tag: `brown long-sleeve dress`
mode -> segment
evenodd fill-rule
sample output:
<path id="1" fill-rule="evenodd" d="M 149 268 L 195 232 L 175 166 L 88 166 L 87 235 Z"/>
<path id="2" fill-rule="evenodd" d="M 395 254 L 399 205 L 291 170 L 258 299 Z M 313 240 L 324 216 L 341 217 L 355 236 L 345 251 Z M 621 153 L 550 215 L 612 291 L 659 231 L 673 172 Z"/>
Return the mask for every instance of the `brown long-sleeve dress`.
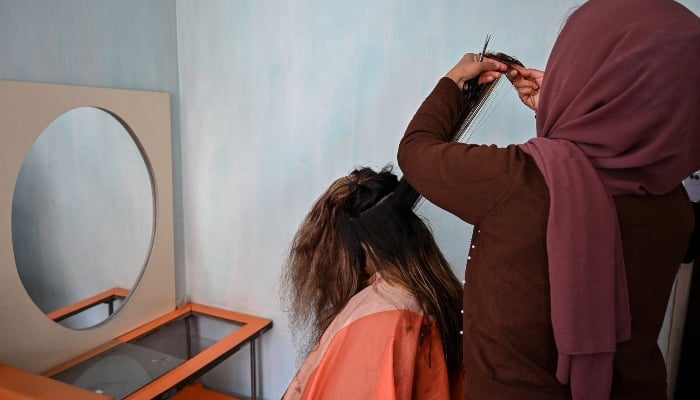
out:
<path id="1" fill-rule="evenodd" d="M 428 200 L 474 226 L 465 275 L 463 335 L 466 376 L 465 399 L 553 400 L 570 398 L 569 388 L 559 383 L 555 376 L 557 353 L 551 326 L 547 257 L 545 241 L 550 193 L 533 159 L 514 145 L 503 147 L 448 142 L 447 137 L 456 119 L 462 100 L 461 92 L 451 79 L 443 78 L 415 114 L 400 144 L 398 156 L 399 165 L 407 180 Z M 632 339 L 620 344 L 615 355 L 612 399 L 666 399 L 665 364 L 657 344 L 657 340 L 675 275 L 684 254 L 692 226 L 692 210 L 685 190 L 680 185 L 676 190 L 662 196 L 615 196 L 615 200 L 622 236 L 632 320 Z"/>

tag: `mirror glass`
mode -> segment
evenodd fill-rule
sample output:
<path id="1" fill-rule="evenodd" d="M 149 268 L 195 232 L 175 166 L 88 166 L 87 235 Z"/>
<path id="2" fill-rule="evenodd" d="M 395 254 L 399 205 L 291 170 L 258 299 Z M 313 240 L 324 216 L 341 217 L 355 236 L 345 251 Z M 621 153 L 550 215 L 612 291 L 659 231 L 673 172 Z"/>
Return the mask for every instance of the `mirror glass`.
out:
<path id="1" fill-rule="evenodd" d="M 51 123 L 33 144 L 22 165 L 17 179 L 12 202 L 12 233 L 14 256 L 21 281 L 32 300 L 50 318 L 71 329 L 84 329 L 103 322 L 117 311 L 136 284 L 150 253 L 154 231 L 154 192 L 149 169 L 138 146 L 125 126 L 110 113 L 94 107 L 79 107 L 66 112 Z M 98 298 L 102 293 L 105 299 L 82 311 L 79 306 L 81 301 Z"/>

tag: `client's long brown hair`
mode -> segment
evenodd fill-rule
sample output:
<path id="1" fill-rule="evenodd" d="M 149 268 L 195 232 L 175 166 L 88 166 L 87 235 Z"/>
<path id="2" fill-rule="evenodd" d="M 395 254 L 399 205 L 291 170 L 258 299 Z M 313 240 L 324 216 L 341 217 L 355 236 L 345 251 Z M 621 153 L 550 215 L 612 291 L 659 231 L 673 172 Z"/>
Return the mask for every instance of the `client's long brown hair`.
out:
<path id="1" fill-rule="evenodd" d="M 421 218 L 416 215 L 402 193 L 396 192 L 399 181 L 388 166 L 377 172 L 369 168 L 356 169 L 347 176 L 336 180 L 318 199 L 296 233 L 290 250 L 287 267 L 283 275 L 283 288 L 289 301 L 291 321 L 294 329 L 310 329 L 310 346 L 317 343 L 326 328 L 352 297 L 366 286 L 369 277 L 365 268 L 369 260 L 388 283 L 404 285 L 414 294 L 426 315 L 434 320 L 442 336 L 448 368 L 453 373 L 460 372 L 462 361 L 461 318 L 462 287 L 436 243 L 429 228 Z"/>

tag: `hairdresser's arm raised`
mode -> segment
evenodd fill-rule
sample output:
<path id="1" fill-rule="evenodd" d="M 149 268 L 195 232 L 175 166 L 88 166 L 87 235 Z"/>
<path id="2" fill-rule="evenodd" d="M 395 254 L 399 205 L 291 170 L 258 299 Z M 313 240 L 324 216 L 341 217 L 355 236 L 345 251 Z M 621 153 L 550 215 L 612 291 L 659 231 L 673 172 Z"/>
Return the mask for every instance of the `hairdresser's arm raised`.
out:
<path id="1" fill-rule="evenodd" d="M 416 112 L 408 126 L 399 146 L 397 157 L 399 165 L 409 183 L 432 203 L 458 216 L 473 225 L 479 222 L 512 185 L 512 180 L 521 166 L 515 146 L 504 149 L 495 146 L 470 144 L 450 141 L 450 133 L 458 120 L 465 100 L 462 90 L 464 82 L 478 76 L 481 84 L 491 82 L 507 70 L 506 64 L 486 59 L 479 63 L 477 54 L 466 54 L 456 65 L 443 76 Z M 490 168 L 497 164 L 500 168 Z"/>

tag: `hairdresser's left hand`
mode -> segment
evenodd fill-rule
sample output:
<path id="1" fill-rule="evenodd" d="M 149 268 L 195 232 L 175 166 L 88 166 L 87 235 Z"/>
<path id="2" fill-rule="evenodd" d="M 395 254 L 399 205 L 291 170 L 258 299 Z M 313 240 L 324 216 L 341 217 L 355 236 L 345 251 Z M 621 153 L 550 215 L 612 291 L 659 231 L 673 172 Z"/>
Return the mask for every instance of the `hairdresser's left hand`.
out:
<path id="1" fill-rule="evenodd" d="M 505 64 L 486 58 L 481 62 L 478 61 L 479 55 L 471 53 L 467 53 L 462 58 L 445 76 L 451 79 L 457 84 L 459 88 L 463 88 L 465 82 L 475 77 L 479 76 L 479 85 L 491 82 L 497 79 L 501 74 L 507 70 L 507 66 Z"/>
<path id="2" fill-rule="evenodd" d="M 507 73 L 507 76 L 517 91 L 520 99 L 526 106 L 536 112 L 539 104 L 540 89 L 542 85 L 544 77 L 544 71 L 530 68 L 522 68 L 516 67 Z"/>

